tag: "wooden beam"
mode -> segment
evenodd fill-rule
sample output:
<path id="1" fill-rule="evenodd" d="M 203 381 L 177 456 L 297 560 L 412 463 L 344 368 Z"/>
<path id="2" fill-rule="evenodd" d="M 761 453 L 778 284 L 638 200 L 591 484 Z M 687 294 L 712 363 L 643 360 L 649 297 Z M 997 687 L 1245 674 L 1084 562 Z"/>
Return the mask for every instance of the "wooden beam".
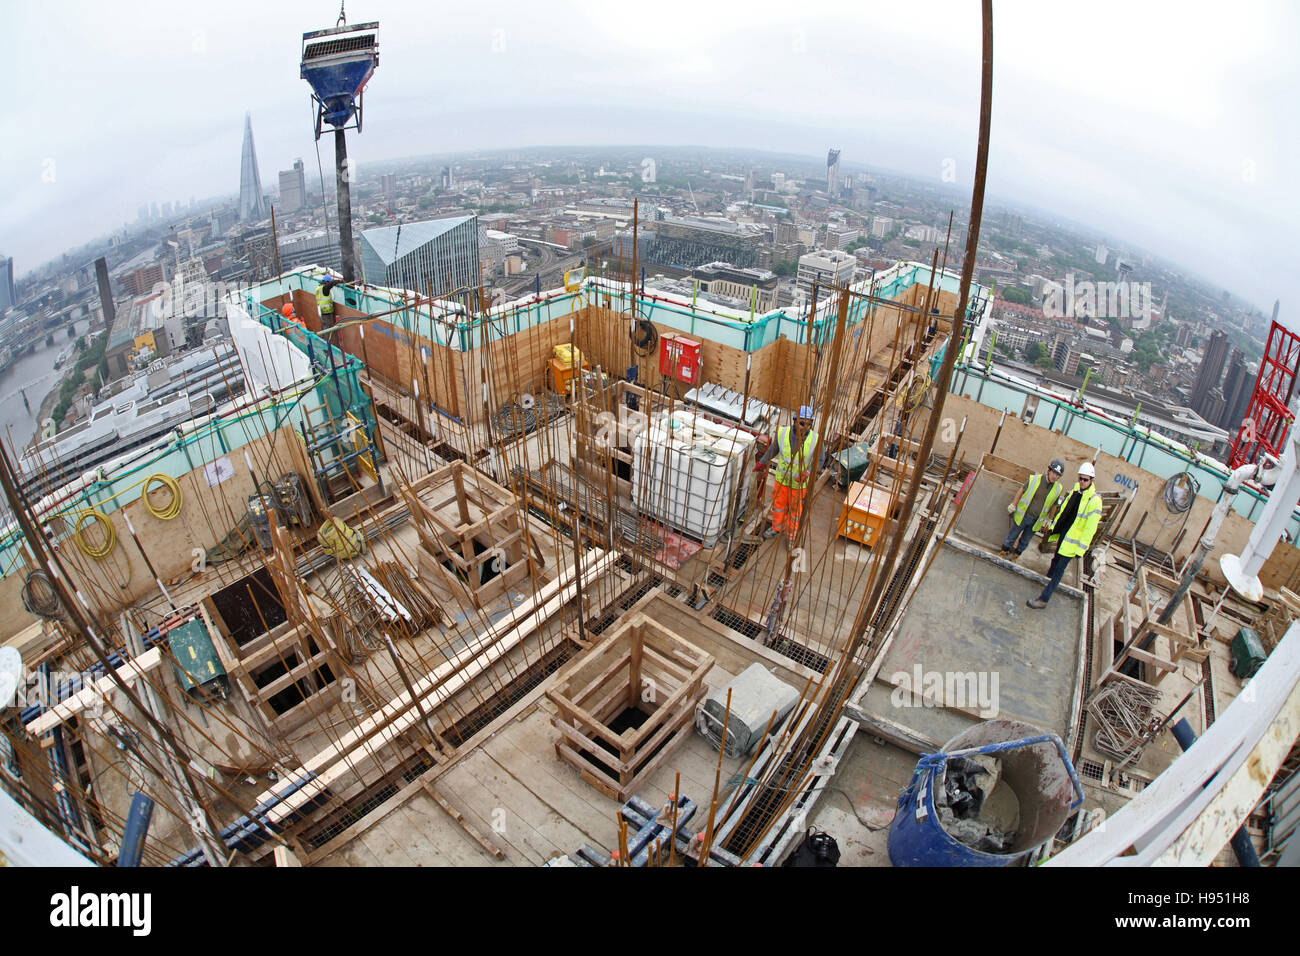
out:
<path id="1" fill-rule="evenodd" d="M 113 676 L 107 674 L 70 698 L 61 702 L 46 710 L 26 725 L 25 729 L 33 735 L 40 736 L 73 717 L 118 686 Z M 161 648 L 154 647 L 139 657 L 124 663 L 116 669 L 117 677 L 124 681 L 132 682 L 157 667 L 163 661 Z"/>

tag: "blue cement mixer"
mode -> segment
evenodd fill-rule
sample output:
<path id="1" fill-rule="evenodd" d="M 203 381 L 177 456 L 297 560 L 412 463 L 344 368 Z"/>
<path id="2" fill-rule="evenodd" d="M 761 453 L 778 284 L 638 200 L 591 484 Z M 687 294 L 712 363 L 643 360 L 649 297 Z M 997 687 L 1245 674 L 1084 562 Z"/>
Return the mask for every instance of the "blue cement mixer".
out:
<path id="1" fill-rule="evenodd" d="M 939 753 L 922 755 L 906 791 L 902 795 L 888 835 L 889 856 L 893 866 L 957 866 L 1002 867 L 1020 861 L 1053 837 L 1084 798 L 1081 785 L 1059 737 L 1019 721 L 991 720 L 975 726 L 948 741 Z M 942 818 L 939 810 L 947 808 L 950 798 L 945 789 L 946 777 L 956 765 L 977 756 L 995 756 L 1000 763 L 999 800 L 1016 811 L 1014 831 L 1008 828 L 1005 843 L 992 852 L 973 846 L 954 835 L 963 824 Z"/>

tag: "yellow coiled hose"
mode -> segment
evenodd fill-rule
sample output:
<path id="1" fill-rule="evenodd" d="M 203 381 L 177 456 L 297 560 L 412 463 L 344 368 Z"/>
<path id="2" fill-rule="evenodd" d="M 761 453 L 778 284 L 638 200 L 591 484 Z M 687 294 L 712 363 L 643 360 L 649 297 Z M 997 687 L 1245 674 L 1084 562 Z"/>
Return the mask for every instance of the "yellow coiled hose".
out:
<path id="1" fill-rule="evenodd" d="M 116 533 L 113 525 L 106 515 L 97 510 L 87 510 L 80 513 L 74 528 L 74 537 L 80 552 L 95 560 L 101 560 L 109 555 L 116 546 Z M 97 546 L 90 543 L 85 535 L 87 520 L 97 524 L 102 530 L 103 542 Z"/>
<path id="2" fill-rule="evenodd" d="M 161 520 L 171 520 L 179 515 L 182 503 L 182 493 L 178 482 L 170 476 L 162 473 L 157 473 L 150 476 L 144 483 L 141 493 L 141 501 L 148 512 L 154 517 Z M 156 483 L 169 490 L 171 494 L 170 500 L 166 506 L 161 508 L 154 506 L 148 495 Z"/>

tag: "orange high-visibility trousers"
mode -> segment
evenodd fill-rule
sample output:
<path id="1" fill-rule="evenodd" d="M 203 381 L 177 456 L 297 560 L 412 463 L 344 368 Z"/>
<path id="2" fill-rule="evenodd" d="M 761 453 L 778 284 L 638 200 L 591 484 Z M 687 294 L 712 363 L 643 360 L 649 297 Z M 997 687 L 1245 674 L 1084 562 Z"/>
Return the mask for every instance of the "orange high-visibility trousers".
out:
<path id="1" fill-rule="evenodd" d="M 792 541 L 796 536 L 801 515 L 806 489 L 794 489 L 780 482 L 775 482 L 773 491 L 772 522 L 772 529 L 779 532 L 784 531 Z"/>

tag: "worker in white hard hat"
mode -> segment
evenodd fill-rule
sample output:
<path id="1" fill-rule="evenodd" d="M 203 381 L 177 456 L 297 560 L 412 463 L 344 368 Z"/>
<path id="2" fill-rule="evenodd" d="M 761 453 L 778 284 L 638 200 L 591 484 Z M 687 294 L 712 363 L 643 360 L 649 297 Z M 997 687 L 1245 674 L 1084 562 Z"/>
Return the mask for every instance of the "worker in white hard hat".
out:
<path id="1" fill-rule="evenodd" d="M 812 473 L 812 465 L 818 442 L 818 433 L 813 430 L 813 411 L 810 405 L 799 406 L 793 425 L 778 427 L 776 438 L 755 468 L 761 472 L 775 456 L 775 463 L 772 469 L 775 480 L 772 502 L 772 525 L 764 534 L 764 538 L 771 538 L 784 531 L 791 545 L 796 538 L 803 502 Z"/>
<path id="2" fill-rule="evenodd" d="M 1077 480 L 1061 508 L 1049 532 L 1045 532 L 1048 544 L 1055 542 L 1055 552 L 1050 565 L 1047 584 L 1037 599 L 1027 601 L 1027 607 L 1041 609 L 1046 607 L 1072 559 L 1088 552 L 1100 521 L 1102 510 L 1102 498 L 1094 489 L 1095 469 L 1091 462 L 1085 461 L 1079 467 Z"/>
<path id="3" fill-rule="evenodd" d="M 1001 546 L 1000 555 L 1006 557 L 1022 555 L 1035 533 L 1041 531 L 1060 495 L 1062 487 L 1059 481 L 1064 472 L 1065 466 L 1062 460 L 1058 458 L 1051 461 L 1045 473 L 1032 474 L 1006 508 L 1012 520 L 1012 525 Z"/>

